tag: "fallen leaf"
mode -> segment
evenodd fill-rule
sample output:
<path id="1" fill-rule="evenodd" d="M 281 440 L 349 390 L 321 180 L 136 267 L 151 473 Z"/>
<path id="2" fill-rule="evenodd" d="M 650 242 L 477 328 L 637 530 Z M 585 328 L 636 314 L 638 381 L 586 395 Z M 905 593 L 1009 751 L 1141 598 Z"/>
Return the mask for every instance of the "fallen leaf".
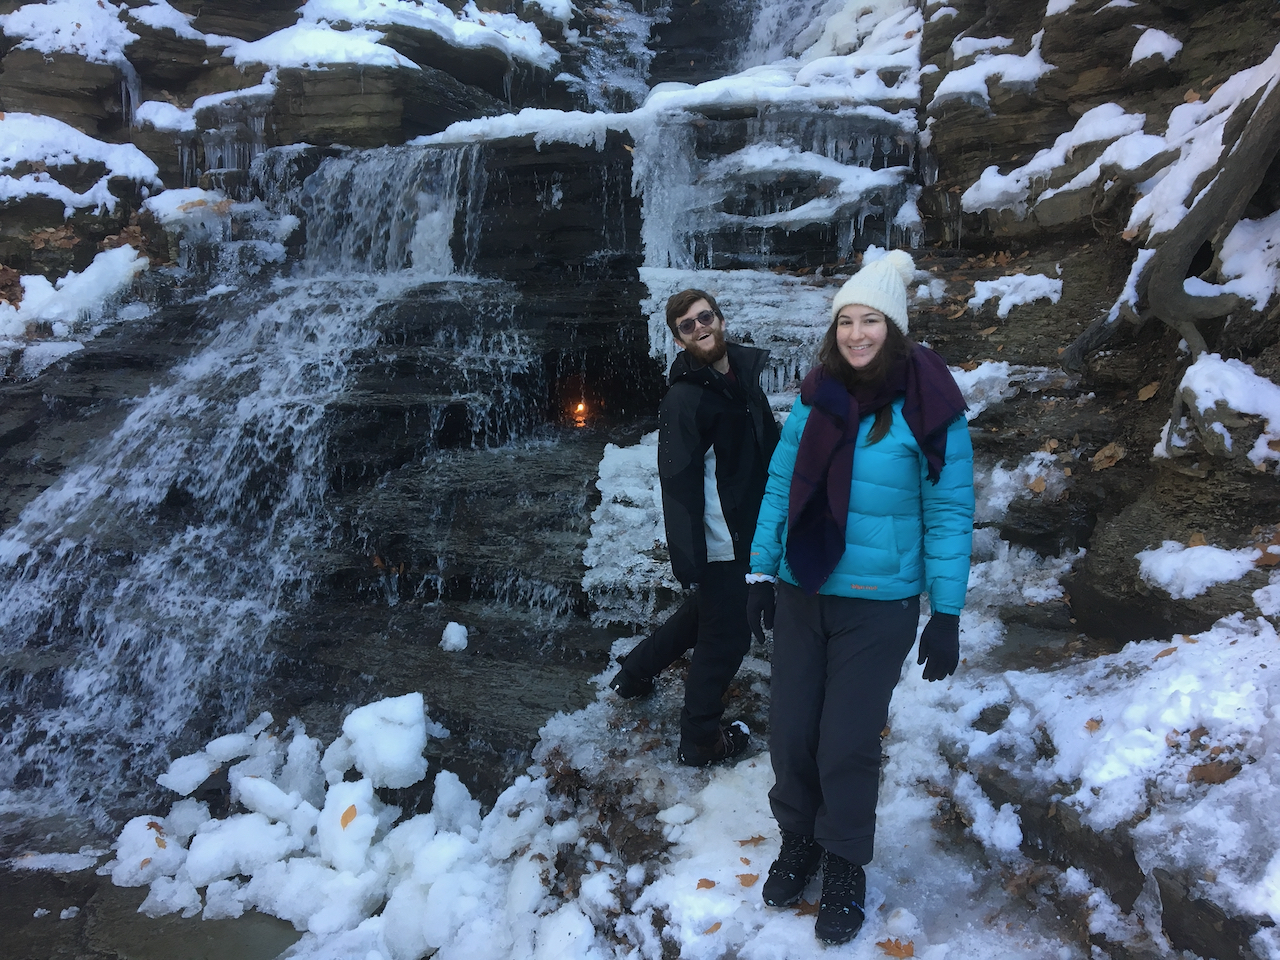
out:
<path id="1" fill-rule="evenodd" d="M 340 821 L 341 828 L 345 830 L 349 825 L 357 816 L 357 808 L 353 803 L 341 814 Z"/>
<path id="2" fill-rule="evenodd" d="M 1229 761 L 1215 760 L 1204 764 L 1200 764 L 1191 768 L 1187 775 L 1188 782 L 1196 782 L 1208 784 L 1219 784 L 1235 777 L 1242 770 L 1242 764 L 1238 761 Z"/>
<path id="3" fill-rule="evenodd" d="M 1159 381 L 1155 381 L 1141 388 L 1137 394 L 1139 401 L 1145 402 L 1155 395 L 1158 391 L 1159 387 Z"/>
<path id="4" fill-rule="evenodd" d="M 1166 746 L 1173 747 L 1178 741 L 1180 737 L 1180 733 L 1177 729 L 1173 729 L 1166 735 L 1165 740 Z"/>
<path id="5" fill-rule="evenodd" d="M 1199 546 L 1207 546 L 1208 544 L 1205 536 L 1202 532 L 1193 532 L 1188 541 L 1188 546 L 1192 547 Z"/>
<path id="6" fill-rule="evenodd" d="M 1094 455 L 1091 461 L 1095 471 L 1109 468 L 1125 457 L 1127 452 L 1123 446 L 1113 441 L 1102 448 Z"/>
<path id="7" fill-rule="evenodd" d="M 999 326 L 992 326 L 979 331 L 979 336 L 988 336 L 997 331 Z"/>
<path id="8" fill-rule="evenodd" d="M 1280 452 L 1280 438 L 1276 438 L 1268 441 L 1268 448 L 1274 451 Z M 0 119 L 3 119 L 3 114 L 0 114 Z"/>
<path id="9" fill-rule="evenodd" d="M 140 868 L 145 868 L 148 864 L 152 862 L 152 858 L 147 857 L 143 859 L 140 864 Z"/>
<path id="10" fill-rule="evenodd" d="M 1189 89 L 1184 96 L 1184 102 L 1189 103 L 1199 102 L 1201 98 L 1199 93 L 1193 89 Z"/>
<path id="11" fill-rule="evenodd" d="M 157 846 L 162 849 L 166 849 L 167 845 L 165 841 L 159 836 L 154 838 Z"/>
<path id="12" fill-rule="evenodd" d="M 704 931 L 703 930 L 703 935 L 708 935 L 712 934 L 716 932 L 722 927 L 722 923 L 718 921 Z"/>
<path id="13" fill-rule="evenodd" d="M 961 316 L 966 312 L 967 308 L 966 304 L 962 303 L 958 303 L 945 313 L 946 319 L 955 319 Z"/>
<path id="14" fill-rule="evenodd" d="M 697 889 L 710 889 L 715 887 L 716 885 L 715 881 L 705 878 L 700 878 L 697 883 Z"/>
<path id="15" fill-rule="evenodd" d="M 1203 726 L 1199 726 L 1190 732 L 1189 737 L 1192 742 L 1198 744 L 1207 736 L 1209 732 L 1207 728 Z"/>
<path id="16" fill-rule="evenodd" d="M 187 212 L 193 209 L 203 207 L 208 205 L 208 201 L 204 199 L 198 199 L 183 203 L 178 206 L 178 210 L 181 212 Z"/>
<path id="17" fill-rule="evenodd" d="M 1127 241 L 1135 239 L 1139 235 L 1139 230 L 1136 228 L 1131 228 L 1123 231 L 1121 235 L 1123 239 Z"/>
<path id="18" fill-rule="evenodd" d="M 161 824 L 151 819 L 146 825 L 148 829 L 151 829 L 157 833 L 163 833 L 163 829 Z"/>
<path id="19" fill-rule="evenodd" d="M 1072 469 L 1069 467 L 1065 467 L 1063 471 L 1064 472 L 1064 476 L 1068 477 L 1072 476 Z"/>
<path id="20" fill-rule="evenodd" d="M 1085 727 L 1090 733 L 1096 732 L 1102 725 L 1102 718 L 1092 718 L 1086 722 Z"/>
<path id="21" fill-rule="evenodd" d="M 796 914 L 799 916 L 816 916 L 818 913 L 820 900 L 816 900 L 811 903 L 807 901 L 801 900 L 796 905 Z"/>
<path id="22" fill-rule="evenodd" d="M 739 874 L 737 876 L 740 882 L 743 887 L 752 887 L 759 879 L 759 874 Z"/>
<path id="23" fill-rule="evenodd" d="M 913 941 L 908 941 L 904 943 L 897 939 L 890 940 L 886 939 L 875 944 L 888 956 L 896 958 L 907 958 L 914 957 L 914 948 Z"/>
<path id="24" fill-rule="evenodd" d="M 904 39 L 911 39 L 916 35 L 917 31 L 913 29 L 908 31 L 904 35 Z"/>
<path id="25" fill-rule="evenodd" d="M 744 865 L 749 866 L 751 863 L 751 859 L 744 857 L 740 857 L 740 862 Z"/>
<path id="26" fill-rule="evenodd" d="M 1043 476 L 1039 476 L 1027 484 L 1028 489 L 1037 494 L 1043 493 L 1047 486 L 1046 480 Z"/>
<path id="27" fill-rule="evenodd" d="M 740 846 L 756 846 L 766 841 L 765 838 L 759 835 L 755 835 L 745 840 L 741 840 L 737 841 Z"/>
<path id="28" fill-rule="evenodd" d="M 1169 656 L 1175 653 L 1177 648 L 1171 646 L 1157 653 L 1153 659 L 1156 660 Z"/>

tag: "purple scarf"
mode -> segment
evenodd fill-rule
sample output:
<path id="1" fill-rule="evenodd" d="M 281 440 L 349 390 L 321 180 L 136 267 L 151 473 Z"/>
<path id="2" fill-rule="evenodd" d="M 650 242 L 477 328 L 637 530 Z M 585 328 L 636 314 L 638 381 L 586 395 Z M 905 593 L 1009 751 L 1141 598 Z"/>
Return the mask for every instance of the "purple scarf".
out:
<path id="1" fill-rule="evenodd" d="M 947 428 L 967 406 L 944 361 L 930 349 L 915 344 L 906 358 L 890 370 L 881 384 L 860 387 L 851 394 L 838 379 L 827 376 L 821 365 L 813 367 L 801 385 L 801 401 L 812 409 L 800 441 L 789 493 L 787 561 L 804 592 L 815 595 L 843 557 L 856 440 L 860 421 L 903 396 L 903 416 L 927 461 L 929 480 L 936 484 L 945 461 Z"/>

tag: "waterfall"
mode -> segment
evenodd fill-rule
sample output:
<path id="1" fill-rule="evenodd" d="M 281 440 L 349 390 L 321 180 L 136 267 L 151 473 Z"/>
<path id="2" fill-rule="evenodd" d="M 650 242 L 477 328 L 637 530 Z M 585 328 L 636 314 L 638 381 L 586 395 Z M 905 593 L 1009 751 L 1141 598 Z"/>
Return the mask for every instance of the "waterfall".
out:
<path id="1" fill-rule="evenodd" d="M 0 795 L 8 807 L 91 814 L 102 822 L 161 771 L 175 746 L 244 726 L 255 684 L 271 661 L 263 643 L 269 626 L 308 591 L 306 551 L 321 534 L 326 490 L 325 413 L 348 382 L 349 359 L 376 336 L 369 319 L 378 307 L 413 284 L 455 273 L 449 249 L 463 151 L 419 149 L 414 159 L 392 150 L 329 159 L 297 189 L 311 200 L 307 208 L 307 260 L 295 278 L 278 279 L 203 306 L 221 322 L 207 342 L 137 403 L 119 428 L 28 507 L 0 539 L 0 650 L 7 665 L 0 693 Z"/>

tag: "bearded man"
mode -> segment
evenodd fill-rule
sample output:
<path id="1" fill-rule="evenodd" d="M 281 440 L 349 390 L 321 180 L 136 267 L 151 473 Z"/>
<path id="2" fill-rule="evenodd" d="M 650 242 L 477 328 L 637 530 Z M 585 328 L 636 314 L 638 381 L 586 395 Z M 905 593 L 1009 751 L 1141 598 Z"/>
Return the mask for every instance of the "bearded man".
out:
<path id="1" fill-rule="evenodd" d="M 703 290 L 687 289 L 672 296 L 666 304 L 666 321 L 680 349 L 668 376 L 669 388 L 660 405 L 658 459 L 667 541 L 674 576 L 691 593 L 668 620 L 627 654 L 610 685 L 623 698 L 643 697 L 653 691 L 655 676 L 692 648 L 680 724 L 679 762 L 696 767 L 742 754 L 750 738 L 745 724 L 721 725 L 724 694 L 749 648 L 752 630 L 763 640 L 761 625 L 772 626 L 772 610 L 757 611 L 750 626 L 747 613 L 749 554 L 772 453 L 780 432 L 759 381 L 769 352 L 725 341 L 725 319 L 713 296 Z"/>

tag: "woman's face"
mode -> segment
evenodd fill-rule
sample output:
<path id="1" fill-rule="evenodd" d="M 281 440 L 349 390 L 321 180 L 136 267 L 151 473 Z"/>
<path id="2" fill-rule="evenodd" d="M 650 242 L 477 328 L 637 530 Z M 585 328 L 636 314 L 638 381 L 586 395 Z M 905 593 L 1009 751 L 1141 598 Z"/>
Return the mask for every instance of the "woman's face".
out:
<path id="1" fill-rule="evenodd" d="M 867 306 L 855 304 L 843 307 L 837 315 L 836 343 L 840 354 L 854 370 L 861 370 L 871 363 L 883 347 L 887 337 L 887 319 L 884 314 Z"/>

